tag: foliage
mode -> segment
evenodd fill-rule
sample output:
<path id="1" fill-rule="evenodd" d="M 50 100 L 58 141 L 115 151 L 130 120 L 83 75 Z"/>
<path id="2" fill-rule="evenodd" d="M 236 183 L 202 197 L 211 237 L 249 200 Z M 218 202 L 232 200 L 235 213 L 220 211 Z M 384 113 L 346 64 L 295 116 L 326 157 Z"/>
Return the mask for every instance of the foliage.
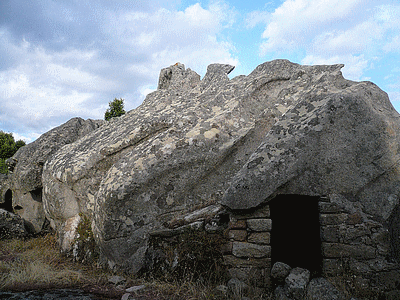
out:
<path id="1" fill-rule="evenodd" d="M 153 237 L 150 242 L 157 253 L 160 249 L 164 254 L 158 257 L 154 257 L 152 275 L 153 276 L 169 281 L 170 280 L 182 282 L 187 280 L 192 281 L 202 280 L 206 283 L 216 283 L 223 282 L 226 278 L 226 270 L 223 264 L 223 258 L 221 248 L 226 242 L 224 238 L 218 234 L 210 234 L 204 231 L 191 230 L 190 229 L 179 235 L 168 239 L 161 237 Z"/>
<path id="2" fill-rule="evenodd" d="M 113 101 L 109 102 L 109 108 L 106 110 L 104 118 L 108 121 L 109 120 L 114 117 L 118 117 L 124 114 L 125 114 L 124 105 L 124 99 L 120 98 L 120 99 L 115 98 Z"/>
<path id="3" fill-rule="evenodd" d="M 98 250 L 95 242 L 90 220 L 87 216 L 82 213 L 79 213 L 81 219 L 78 225 L 77 230 L 77 236 L 75 239 L 73 248 L 74 248 L 72 255 L 75 260 L 82 263 L 93 263 L 98 257 Z"/>
<path id="4" fill-rule="evenodd" d="M 21 140 L 15 141 L 13 136 L 12 133 L 6 133 L 2 131 L 0 131 L 0 173 L 4 173 L 4 174 L 8 173 L 8 171 L 5 162 L 6 159 L 11 157 L 16 153 L 18 149 L 24 146 L 25 146 L 25 142 Z"/>

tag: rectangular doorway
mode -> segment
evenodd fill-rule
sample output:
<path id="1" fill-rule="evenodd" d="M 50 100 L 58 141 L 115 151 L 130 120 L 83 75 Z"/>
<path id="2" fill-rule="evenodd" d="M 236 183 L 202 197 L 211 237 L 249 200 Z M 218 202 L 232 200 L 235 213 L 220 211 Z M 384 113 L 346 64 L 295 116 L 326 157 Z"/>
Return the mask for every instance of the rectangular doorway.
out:
<path id="1" fill-rule="evenodd" d="M 279 261 L 288 264 L 291 268 L 299 267 L 308 269 L 313 277 L 321 275 L 322 267 L 322 258 L 320 232 L 319 213 L 318 203 L 320 198 L 316 197 L 300 195 L 279 195 L 269 202 L 271 213 L 272 224 L 271 239 L 271 252 L 272 264 Z"/>

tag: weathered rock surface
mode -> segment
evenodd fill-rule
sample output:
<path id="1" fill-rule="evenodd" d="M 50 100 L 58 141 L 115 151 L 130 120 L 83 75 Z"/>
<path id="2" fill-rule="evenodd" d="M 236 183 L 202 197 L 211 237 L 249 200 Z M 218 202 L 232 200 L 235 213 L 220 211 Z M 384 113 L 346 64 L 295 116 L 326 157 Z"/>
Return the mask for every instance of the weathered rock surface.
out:
<path id="1" fill-rule="evenodd" d="M 307 290 L 305 298 L 307 300 L 342 300 L 346 299 L 342 293 L 334 286 L 324 278 L 315 278 L 310 281 L 310 282 L 307 288 Z"/>
<path id="2" fill-rule="evenodd" d="M 300 268 L 295 268 L 290 271 L 290 272 L 288 276 L 286 277 L 285 282 L 284 289 L 287 296 L 296 300 L 302 300 L 309 282 L 310 280 L 310 271 Z"/>
<path id="3" fill-rule="evenodd" d="M 337 77 L 331 79 L 327 84 L 322 81 L 298 97 L 298 101 L 293 105 L 269 131 L 264 141 L 237 175 L 223 199 L 222 203 L 233 209 L 250 209 L 266 202 L 277 194 L 295 194 L 317 196 L 336 194 L 346 195 L 350 201 L 362 203 L 364 212 L 387 220 L 398 203 L 400 180 L 399 146 L 400 142 L 399 130 L 400 124 L 399 114 L 393 108 L 386 93 L 370 82 L 349 82 Z"/>
<path id="4" fill-rule="evenodd" d="M 324 278 L 321 277 L 310 279 L 310 273 L 307 269 L 296 268 L 291 270 L 284 279 L 284 285 L 279 285 L 274 291 L 274 296 L 276 300 L 343 300 L 347 298 L 332 284 Z M 280 263 L 276 263 L 276 269 L 282 268 L 284 264 Z M 287 270 L 287 264 L 284 269 Z"/>
<path id="5" fill-rule="evenodd" d="M 288 265 L 284 263 L 280 262 L 276 262 L 272 267 L 271 272 L 271 277 L 277 281 L 279 283 L 284 283 L 285 278 L 288 276 L 292 268 Z"/>
<path id="6" fill-rule="evenodd" d="M 311 88 L 304 88 L 302 94 L 297 94 L 293 104 L 270 129 L 263 142 L 234 177 L 230 186 L 224 195 L 221 203 L 233 210 L 249 210 L 266 204 L 278 195 L 294 195 L 317 196 L 327 199 L 326 212 L 320 215 L 320 224 L 322 228 L 322 238 L 328 242 L 323 245 L 324 257 L 338 257 L 343 255 L 361 260 L 390 257 L 400 262 L 400 209 L 399 205 L 400 185 L 400 116 L 393 107 L 386 93 L 370 82 L 357 82 L 345 81 L 337 72 L 313 77 L 322 79 Z M 375 234 L 370 228 L 371 224 L 376 227 L 379 232 Z M 369 237 L 373 235 L 380 238 Z M 329 209 L 337 211 L 333 213 Z"/>
<path id="7" fill-rule="evenodd" d="M 10 199 L 10 193 L 13 193 L 9 190 L 10 186 L 10 183 L 8 179 L 8 176 L 4 174 L 0 174 L 0 208 L 4 209 L 8 211 L 12 211 L 13 208 Z"/>
<path id="8" fill-rule="evenodd" d="M 3 209 L 0 209 L 0 240 L 7 239 L 19 238 L 23 238 L 28 236 L 28 233 L 25 228 L 24 220 L 19 216 L 7 211 Z"/>
<path id="9" fill-rule="evenodd" d="M 146 251 L 149 232 L 163 228 L 163 224 L 206 203 L 219 201 L 231 181 L 232 176 L 241 168 L 279 117 L 300 99 L 329 90 L 340 90 L 355 84 L 343 79 L 340 70 L 343 65 L 325 66 L 301 66 L 285 60 L 279 60 L 259 65 L 249 76 L 239 76 L 229 80 L 227 74 L 232 70 L 233 66 L 216 64 L 209 66 L 207 73 L 201 81 L 193 71 L 185 70 L 183 65 L 177 64 L 161 71 L 158 90 L 148 95 L 142 105 L 123 116 L 110 122 L 74 143 L 64 147 L 47 162 L 43 171 L 44 203 L 46 213 L 63 237 L 74 236 L 74 228 L 70 226 L 81 212 L 91 216 L 96 240 L 100 247 L 102 257 L 111 267 L 116 266 L 135 272 L 141 269 Z"/>
<path id="10" fill-rule="evenodd" d="M 10 188 L 12 191 L 12 206 L 19 208 L 15 211 L 26 220 L 30 224 L 31 230 L 37 232 L 41 230 L 45 219 L 42 202 L 42 170 L 45 163 L 56 151 L 65 145 L 72 143 L 89 132 L 99 127 L 105 121 L 84 120 L 80 118 L 73 118 L 64 124 L 51 130 L 40 137 L 35 141 L 19 149 L 13 157 L 7 160 L 8 169 L 12 172 L 9 175 Z"/>
<path id="11" fill-rule="evenodd" d="M 47 161 L 43 171 L 44 203 L 46 214 L 61 235 L 63 250 L 67 250 L 75 236 L 80 213 L 88 214 L 104 262 L 110 266 L 137 272 L 144 266 L 149 234 L 158 230 L 196 209 L 218 201 L 234 210 L 255 208 L 278 193 L 296 193 L 304 195 L 321 195 L 346 193 L 364 201 L 366 212 L 388 219 L 398 201 L 398 118 L 385 93 L 370 82 L 357 83 L 344 79 L 340 71 L 343 65 L 323 66 L 301 66 L 285 60 L 277 60 L 259 65 L 249 76 L 239 76 L 230 80 L 227 75 L 234 67 L 227 65 L 215 64 L 208 67 L 207 73 L 201 81 L 196 73 L 179 64 L 161 70 L 158 90 L 148 95 L 142 105 L 61 149 Z M 257 221 L 253 226 L 270 226 Z"/>

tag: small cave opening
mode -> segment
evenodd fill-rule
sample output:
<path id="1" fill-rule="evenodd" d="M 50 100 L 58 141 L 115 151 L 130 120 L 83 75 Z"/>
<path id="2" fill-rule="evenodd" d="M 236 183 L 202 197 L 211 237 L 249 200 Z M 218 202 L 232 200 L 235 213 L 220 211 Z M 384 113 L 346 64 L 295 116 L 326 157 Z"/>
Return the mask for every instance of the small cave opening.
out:
<path id="1" fill-rule="evenodd" d="M 322 257 L 320 233 L 319 212 L 318 203 L 320 198 L 316 197 L 300 195 L 279 195 L 270 201 L 270 207 L 272 223 L 271 238 L 271 253 L 272 265 L 276 262 L 282 262 L 288 264 L 291 268 L 299 267 L 307 269 L 311 272 L 311 277 L 321 276 L 322 270 Z"/>
<path id="2" fill-rule="evenodd" d="M 12 190 L 8 189 L 5 194 L 4 199 L 4 203 L 0 203 L 0 207 L 9 212 L 13 212 L 12 200 L 13 198 L 12 194 Z"/>
<path id="3" fill-rule="evenodd" d="M 33 200 L 38 202 L 42 202 L 42 188 L 40 188 L 42 187 L 38 188 L 32 191 L 30 191 L 31 196 Z"/>

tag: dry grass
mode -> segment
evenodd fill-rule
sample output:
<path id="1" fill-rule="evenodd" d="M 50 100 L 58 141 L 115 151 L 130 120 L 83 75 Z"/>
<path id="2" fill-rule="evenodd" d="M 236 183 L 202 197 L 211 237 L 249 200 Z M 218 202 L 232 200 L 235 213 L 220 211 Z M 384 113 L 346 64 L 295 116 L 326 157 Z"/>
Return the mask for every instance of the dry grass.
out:
<path id="1" fill-rule="evenodd" d="M 73 262 L 62 255 L 57 248 L 56 239 L 54 235 L 47 235 L 47 236 L 26 240 L 8 240 L 0 241 L 0 290 L 7 291 L 22 291 L 36 289 L 67 288 L 74 287 L 84 287 L 91 288 L 102 285 L 106 282 L 107 274 L 91 266 L 86 266 Z"/>
<path id="2" fill-rule="evenodd" d="M 47 235 L 47 236 L 30 239 L 25 241 L 19 240 L 10 240 L 0 241 L 0 291 L 20 291 L 61 288 L 78 288 L 91 293 L 98 299 L 121 299 L 125 289 L 119 289 L 108 282 L 108 278 L 111 274 L 92 265 L 83 265 L 72 261 L 59 253 L 55 235 Z M 125 288 L 137 285 L 146 285 L 145 289 L 141 290 L 135 295 L 135 299 L 142 300 L 181 300 L 185 299 L 198 300 L 206 300 L 241 299 L 241 295 L 225 295 L 213 286 L 199 281 L 184 281 L 168 282 L 156 280 L 146 280 L 127 276 L 119 273 L 127 279 Z M 261 293 L 250 298 L 256 300 L 271 299 L 267 295 Z"/>

